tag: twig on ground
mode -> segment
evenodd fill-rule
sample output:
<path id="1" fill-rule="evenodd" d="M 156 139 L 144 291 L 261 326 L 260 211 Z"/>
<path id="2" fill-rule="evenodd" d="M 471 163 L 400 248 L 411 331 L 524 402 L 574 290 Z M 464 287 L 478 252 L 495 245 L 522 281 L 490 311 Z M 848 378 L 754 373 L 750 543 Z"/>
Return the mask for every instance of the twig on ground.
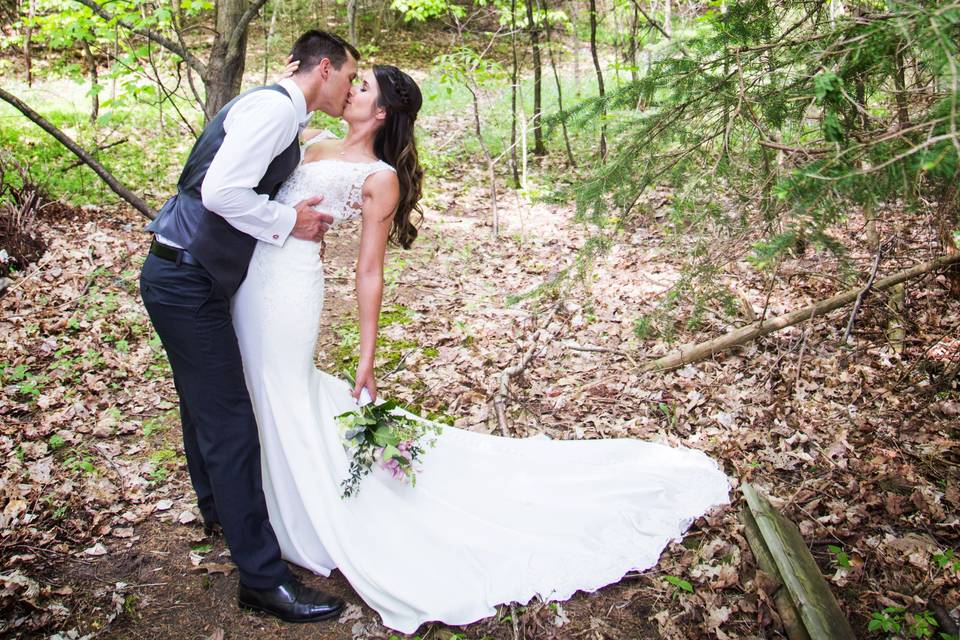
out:
<path id="1" fill-rule="evenodd" d="M 533 334 L 528 348 L 517 365 L 507 368 L 501 373 L 498 390 L 494 397 L 494 406 L 499 428 L 503 436 L 507 436 L 506 399 L 509 393 L 509 385 L 510 379 L 522 372 L 534 357 L 541 337 L 559 309 L 559 304 L 550 313 L 543 325 Z"/>
<path id="2" fill-rule="evenodd" d="M 627 353 L 621 350 L 596 346 L 572 344 L 567 346 L 570 350 L 583 352 L 596 353 L 609 353 L 627 359 L 634 368 L 638 367 L 636 360 Z"/>
<path id="3" fill-rule="evenodd" d="M 847 344 L 857 315 L 864 299 L 866 295 L 871 289 L 876 278 L 879 265 L 883 254 L 888 243 L 883 243 L 878 246 L 868 281 L 857 297 L 846 327 L 844 334 L 841 340 L 841 344 Z"/>
<path id="4" fill-rule="evenodd" d="M 802 369 L 803 358 L 806 346 L 809 330 L 805 328 L 802 335 L 802 342 L 798 358 L 796 375 L 794 380 L 793 389 L 793 395 L 795 396 L 801 375 Z M 808 324 L 812 324 L 814 319 L 815 315 L 811 315 Z"/>

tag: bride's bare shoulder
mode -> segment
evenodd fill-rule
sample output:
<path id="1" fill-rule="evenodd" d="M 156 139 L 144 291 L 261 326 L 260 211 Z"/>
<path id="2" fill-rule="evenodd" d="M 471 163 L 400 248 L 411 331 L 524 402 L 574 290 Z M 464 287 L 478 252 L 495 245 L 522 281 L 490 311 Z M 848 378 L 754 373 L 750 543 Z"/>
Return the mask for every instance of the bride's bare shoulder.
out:
<path id="1" fill-rule="evenodd" d="M 316 141 L 306 148 L 304 152 L 304 161 L 312 161 L 336 157 L 342 142 L 338 139 L 326 139 Z"/>

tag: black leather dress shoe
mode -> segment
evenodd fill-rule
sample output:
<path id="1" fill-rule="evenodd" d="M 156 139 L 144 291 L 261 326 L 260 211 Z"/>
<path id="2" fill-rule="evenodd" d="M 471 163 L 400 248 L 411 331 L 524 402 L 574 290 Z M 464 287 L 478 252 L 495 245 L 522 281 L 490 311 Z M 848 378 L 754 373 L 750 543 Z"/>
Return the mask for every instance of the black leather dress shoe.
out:
<path id="1" fill-rule="evenodd" d="M 294 623 L 311 622 L 332 618 L 339 615 L 345 604 L 343 600 L 307 586 L 296 577 L 272 589 L 254 589 L 240 584 L 238 590 L 238 604 L 242 608 L 270 614 L 285 621 Z"/>
<path id="2" fill-rule="evenodd" d="M 213 537 L 218 536 L 223 534 L 222 527 L 219 522 L 215 521 L 208 521 L 204 520 L 203 527 L 203 531 L 205 536 L 209 537 Z"/>

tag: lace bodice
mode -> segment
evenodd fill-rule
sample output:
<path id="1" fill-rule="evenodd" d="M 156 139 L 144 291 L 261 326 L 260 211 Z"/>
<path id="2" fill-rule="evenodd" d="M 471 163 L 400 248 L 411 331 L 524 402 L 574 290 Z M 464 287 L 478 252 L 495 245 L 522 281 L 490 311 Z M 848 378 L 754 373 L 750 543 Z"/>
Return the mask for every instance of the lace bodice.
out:
<path id="1" fill-rule="evenodd" d="M 276 197 L 278 201 L 292 206 L 305 199 L 319 195 L 324 197 L 322 202 L 316 208 L 335 217 L 334 226 L 344 221 L 360 218 L 362 206 L 362 191 L 364 182 L 369 175 L 384 170 L 394 171 L 393 167 L 382 161 L 361 163 L 330 159 L 325 159 L 300 164 L 282 186 Z"/>

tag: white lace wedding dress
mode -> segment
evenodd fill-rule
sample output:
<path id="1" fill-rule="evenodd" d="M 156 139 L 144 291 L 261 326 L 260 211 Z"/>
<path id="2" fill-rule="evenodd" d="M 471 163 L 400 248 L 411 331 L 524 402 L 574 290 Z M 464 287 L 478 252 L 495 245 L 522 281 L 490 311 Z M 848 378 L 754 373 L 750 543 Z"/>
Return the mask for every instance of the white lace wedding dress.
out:
<path id="1" fill-rule="evenodd" d="M 323 576 L 338 568 L 363 600 L 379 613 L 385 626 L 409 634 L 429 620 L 461 625 L 495 614 L 495 605 L 534 598 L 565 600 L 578 590 L 591 591 L 619 580 L 628 571 L 653 567 L 666 544 L 681 537 L 690 522 L 716 505 L 728 503 L 728 479 L 703 452 L 632 440 L 552 441 L 546 438 L 510 439 L 445 427 L 435 448 L 427 451 L 414 488 L 378 468 L 361 482 L 357 496 L 341 499 L 341 483 L 348 475 L 349 460 L 333 417 L 356 407 L 346 383 L 315 369 L 312 359 L 323 305 L 324 275 L 317 244 L 291 238 L 281 247 L 258 243 L 247 276 L 234 301 L 234 321 L 242 352 L 247 382 L 260 429 L 264 488 L 271 521 L 286 559 Z M 391 170 L 389 165 L 323 161 L 301 165 L 283 187 L 277 198 L 290 204 L 323 193 L 325 209 L 343 218 L 358 218 L 362 182 L 374 171 Z"/>

